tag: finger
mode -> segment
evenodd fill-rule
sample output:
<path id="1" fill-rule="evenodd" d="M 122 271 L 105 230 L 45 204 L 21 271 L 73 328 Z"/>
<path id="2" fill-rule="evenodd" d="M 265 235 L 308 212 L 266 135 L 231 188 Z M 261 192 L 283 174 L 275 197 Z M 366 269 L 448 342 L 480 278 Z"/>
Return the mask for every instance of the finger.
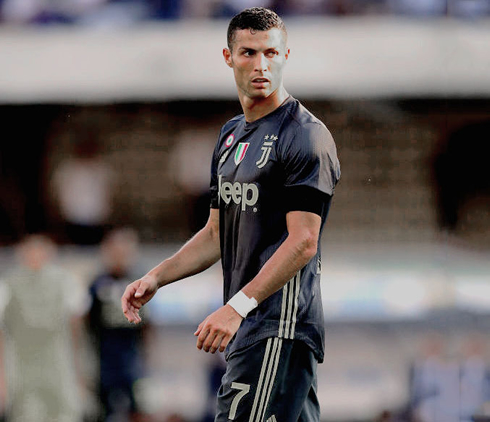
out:
<path id="1" fill-rule="evenodd" d="M 205 352 L 209 352 L 213 343 L 214 342 L 217 335 L 218 334 L 214 332 L 210 332 L 207 336 L 206 339 L 203 344 L 202 348 Z"/>
<path id="2" fill-rule="evenodd" d="M 231 338 L 231 336 L 227 335 L 225 336 L 224 336 L 221 342 L 219 349 L 220 352 L 224 352 Z"/>
<path id="3" fill-rule="evenodd" d="M 139 309 L 134 307 L 133 306 L 132 313 L 132 322 L 136 324 L 141 322 L 141 318 L 139 314 Z"/>
<path id="4" fill-rule="evenodd" d="M 130 303 L 128 303 L 126 309 L 126 311 L 124 311 L 124 315 L 125 315 L 129 322 L 133 322 L 136 323 L 141 322 L 141 319 L 139 315 L 139 308 L 134 306 Z"/>
<path id="5" fill-rule="evenodd" d="M 135 299 L 136 298 L 140 298 L 146 293 L 147 287 L 145 284 L 141 283 L 140 284 L 138 288 L 134 294 Z"/>
<path id="6" fill-rule="evenodd" d="M 201 331 L 198 337 L 196 345 L 199 350 L 202 350 L 203 346 L 204 343 L 209 333 L 209 330 L 205 329 L 206 330 L 201 330 Z"/>
<path id="7" fill-rule="evenodd" d="M 131 295 L 130 292 L 130 286 L 128 286 L 125 291 L 121 299 L 121 304 L 123 312 L 124 313 L 126 313 L 129 309 L 129 299 Z"/>
<path id="8" fill-rule="evenodd" d="M 200 333 L 202 329 L 203 323 L 200 323 L 198 327 L 194 334 L 196 336 L 198 336 Z"/>
<path id="9" fill-rule="evenodd" d="M 224 336 L 225 335 L 221 334 L 216 336 L 209 350 L 210 353 L 214 354 L 220 347 L 220 343 L 221 343 Z"/>
<path id="10" fill-rule="evenodd" d="M 123 313 L 129 321 L 132 317 L 133 312 L 130 304 L 123 300 L 122 303 L 122 307 Z"/>
<path id="11" fill-rule="evenodd" d="M 121 299 L 122 307 L 123 305 L 123 310 L 128 309 L 131 302 L 134 296 L 136 289 L 136 283 L 133 283 L 127 286 Z"/>
<path id="12" fill-rule="evenodd" d="M 136 318 L 134 310 L 128 309 L 124 314 L 127 320 L 132 323 L 133 322 L 135 322 L 135 318 Z"/>

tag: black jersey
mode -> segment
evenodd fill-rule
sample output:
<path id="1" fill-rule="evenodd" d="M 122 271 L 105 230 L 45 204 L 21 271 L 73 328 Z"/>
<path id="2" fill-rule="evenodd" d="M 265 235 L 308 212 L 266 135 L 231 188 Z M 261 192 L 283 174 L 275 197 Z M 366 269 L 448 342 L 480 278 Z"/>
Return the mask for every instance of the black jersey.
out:
<path id="1" fill-rule="evenodd" d="M 254 277 L 287 237 L 286 215 L 289 211 L 300 210 L 312 211 L 321 215 L 323 228 L 335 186 L 340 176 L 340 167 L 333 138 L 323 123 L 314 116 L 294 98 L 290 97 L 278 108 L 262 118 L 247 124 L 243 114 L 233 118 L 222 127 L 217 145 L 213 156 L 211 182 L 212 208 L 219 208 L 221 253 L 224 282 L 224 299 L 225 303 Z M 324 347 L 324 323 L 320 287 L 320 241 L 317 255 L 280 290 L 265 300 L 245 318 L 235 337 L 230 343 L 226 352 L 230 353 L 264 338 L 273 337 L 302 340 L 312 348 L 319 361 L 323 361 Z M 318 203 L 318 198 L 322 198 L 323 206 L 310 209 L 311 203 Z"/>

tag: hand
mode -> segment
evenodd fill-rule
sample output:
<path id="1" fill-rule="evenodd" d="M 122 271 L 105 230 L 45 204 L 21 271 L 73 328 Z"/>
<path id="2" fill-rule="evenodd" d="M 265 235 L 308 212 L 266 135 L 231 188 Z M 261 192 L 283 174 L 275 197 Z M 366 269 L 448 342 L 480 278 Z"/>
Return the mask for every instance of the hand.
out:
<path id="1" fill-rule="evenodd" d="M 197 348 L 200 350 L 204 349 L 204 351 L 214 353 L 219 349 L 220 352 L 223 352 L 231 339 L 237 331 L 243 319 L 230 305 L 225 305 L 210 315 L 199 325 L 197 330 L 193 335 L 198 336 L 197 343 Z"/>
<path id="2" fill-rule="evenodd" d="M 128 321 L 136 324 L 142 322 L 139 313 L 140 308 L 145 304 L 154 296 L 158 289 L 158 284 L 156 278 L 151 275 L 147 274 L 143 277 L 135 281 L 126 287 L 125 291 L 121 299 L 122 310 Z"/>

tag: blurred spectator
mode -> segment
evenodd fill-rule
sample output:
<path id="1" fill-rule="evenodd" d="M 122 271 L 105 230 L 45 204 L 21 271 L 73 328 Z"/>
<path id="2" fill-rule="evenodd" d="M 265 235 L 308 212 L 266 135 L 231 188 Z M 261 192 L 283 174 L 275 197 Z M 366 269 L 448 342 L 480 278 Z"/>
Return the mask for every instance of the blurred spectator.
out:
<path id="1" fill-rule="evenodd" d="M 182 17 L 182 12 L 184 0 L 148 0 L 152 13 L 152 17 L 159 19 L 177 19 Z M 199 0 L 199 2 L 189 0 L 188 3 L 200 3 L 205 1 L 203 0 Z"/>
<path id="2" fill-rule="evenodd" d="M 52 192 L 63 221 L 65 234 L 70 243 L 85 245 L 94 245 L 100 243 L 108 227 L 112 213 L 112 204 L 116 178 L 112 168 L 99 156 L 98 152 L 99 145 L 90 132 L 86 138 L 75 145 L 75 156 L 62 161 L 55 170 L 52 181 Z"/>
<path id="3" fill-rule="evenodd" d="M 75 369 L 74 340 L 78 340 L 69 329 L 76 326 L 82 311 L 82 295 L 76 295 L 78 284 L 73 275 L 54 265 L 53 260 L 56 250 L 54 243 L 48 237 L 41 235 L 31 235 L 24 239 L 17 248 L 18 264 L 4 276 L 1 283 L 2 321 L 4 335 L 4 349 L 8 403 L 7 404 L 7 421 L 23 421 L 50 422 L 55 421 L 78 422 L 82 419 L 81 403 Z"/>
<path id="4" fill-rule="evenodd" d="M 481 16 L 490 15 L 490 0 L 448 0 L 448 11 L 449 15 L 458 17 L 471 18 L 476 18 Z"/>
<path id="5" fill-rule="evenodd" d="M 151 2 L 146 0 L 105 0 L 100 6 L 78 16 L 76 22 L 81 25 L 100 28 L 114 28 L 130 26 L 141 22 L 148 21 L 152 16 L 152 11 Z"/>
<path id="6" fill-rule="evenodd" d="M 190 19 L 208 19 L 212 17 L 216 17 L 220 8 L 220 3 L 216 0 L 200 0 L 199 2 L 192 0 L 182 0 L 180 14 L 181 12 L 181 18 Z"/>
<path id="7" fill-rule="evenodd" d="M 490 401 L 490 395 L 489 370 L 486 358 L 486 347 L 484 339 L 480 333 L 473 333 L 466 336 L 463 346 L 460 370 L 461 422 L 472 422 L 474 416 L 483 414 L 484 409 L 484 405 Z"/>
<path id="8" fill-rule="evenodd" d="M 170 20 L 202 18 L 229 18 L 245 8 L 255 6 L 262 6 L 270 8 L 281 14 L 294 17 L 311 16 L 392 14 L 416 17 L 435 17 L 452 16 L 470 18 L 486 16 L 490 15 L 490 2 L 486 0 L 263 0 L 259 2 L 251 0 L 79 0 L 0 0 L 0 18 L 5 22 L 17 24 L 72 24 L 96 27 L 119 27 L 157 20 Z"/>
<path id="9" fill-rule="evenodd" d="M 232 17 L 240 12 L 244 9 L 257 6 L 268 7 L 272 7 L 272 0 L 263 0 L 258 2 L 255 0 L 221 0 L 215 4 L 214 8 L 215 12 L 212 14 L 216 17 L 223 17 L 228 18 Z"/>
<path id="10" fill-rule="evenodd" d="M 444 337 L 438 333 L 430 333 L 424 342 L 422 355 L 417 359 L 412 368 L 411 389 L 411 405 L 414 422 L 459 422 L 459 368 L 457 362 L 448 359 L 446 355 L 446 345 Z"/>
<path id="11" fill-rule="evenodd" d="M 411 390 L 411 400 L 413 420 L 417 422 L 472 422 L 476 416 L 484 416 L 484 405 L 490 401 L 489 374 L 485 351 L 485 343 L 481 335 L 476 333 L 470 334 L 465 337 L 462 351 L 458 359 L 448 360 L 444 348 L 444 339 L 440 334 L 436 333 L 427 338 L 423 355 L 414 365 Z"/>
<path id="12" fill-rule="evenodd" d="M 63 1 L 57 0 L 2 0 L 1 9 L 3 19 L 8 22 L 21 24 L 24 23 L 70 23 L 75 22 L 78 16 L 88 14 L 95 10 L 108 0 L 67 0 Z"/>
<path id="13" fill-rule="evenodd" d="M 89 292 L 91 303 L 88 315 L 89 329 L 96 345 L 99 368 L 99 394 L 101 402 L 101 420 L 114 422 L 131 421 L 143 421 L 143 412 L 135 394 L 135 387 L 138 380 L 144 376 L 145 346 L 145 336 L 149 327 L 148 323 L 137 325 L 133 325 L 128 322 L 121 311 L 120 299 L 128 283 L 139 277 L 139 273 L 136 266 L 139 241 L 136 232 L 128 228 L 112 230 L 104 239 L 101 245 L 101 251 L 104 267 L 91 284 Z"/>
<path id="14" fill-rule="evenodd" d="M 392 13 L 404 15 L 408 16 L 423 17 L 446 16 L 447 12 L 447 0 L 388 0 Z"/>
<path id="15" fill-rule="evenodd" d="M 288 16 L 306 16 L 327 14 L 329 10 L 336 9 L 338 5 L 345 2 L 345 0 L 282 0 L 274 2 L 273 9 L 280 14 Z"/>

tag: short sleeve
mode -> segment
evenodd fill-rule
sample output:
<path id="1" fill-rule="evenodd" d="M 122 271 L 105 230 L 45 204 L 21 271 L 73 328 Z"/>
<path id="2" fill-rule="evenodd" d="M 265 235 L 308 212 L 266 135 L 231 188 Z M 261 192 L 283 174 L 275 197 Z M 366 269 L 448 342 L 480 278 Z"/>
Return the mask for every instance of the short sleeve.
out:
<path id="1" fill-rule="evenodd" d="M 285 174 L 285 182 L 284 184 L 286 191 L 290 188 L 297 187 L 306 187 L 315 189 L 332 197 L 336 185 L 340 177 L 340 165 L 337 156 L 336 147 L 332 136 L 326 127 L 322 124 L 318 122 L 311 122 L 299 126 L 291 139 L 285 146 L 282 157 L 283 166 Z"/>

